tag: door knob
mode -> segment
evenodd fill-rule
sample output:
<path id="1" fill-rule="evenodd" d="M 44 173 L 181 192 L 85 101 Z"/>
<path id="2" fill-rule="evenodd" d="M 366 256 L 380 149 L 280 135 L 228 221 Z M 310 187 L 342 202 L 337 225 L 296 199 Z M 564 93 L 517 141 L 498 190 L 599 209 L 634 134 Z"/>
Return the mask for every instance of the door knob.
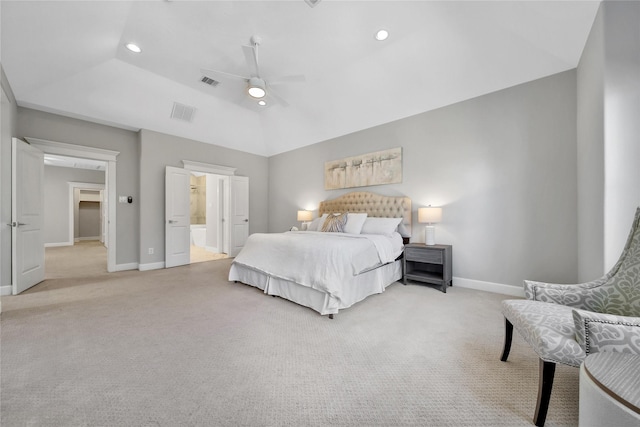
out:
<path id="1" fill-rule="evenodd" d="M 243 221 L 247 222 L 250 220 L 246 219 Z"/>
<path id="2" fill-rule="evenodd" d="M 171 224 L 177 223 L 179 221 L 172 220 L 168 220 L 168 223 Z"/>

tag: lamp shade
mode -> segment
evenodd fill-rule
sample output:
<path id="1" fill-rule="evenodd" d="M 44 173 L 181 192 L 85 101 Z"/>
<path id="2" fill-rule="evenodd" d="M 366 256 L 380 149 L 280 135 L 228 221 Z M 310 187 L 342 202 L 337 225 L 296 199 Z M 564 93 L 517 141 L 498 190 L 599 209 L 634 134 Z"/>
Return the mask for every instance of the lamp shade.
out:
<path id="1" fill-rule="evenodd" d="M 313 213 L 312 211 L 304 210 L 299 210 L 297 213 L 297 220 L 302 222 L 307 221 L 312 221 L 313 219 Z"/>
<path id="2" fill-rule="evenodd" d="M 439 223 L 442 219 L 442 209 L 435 207 L 426 207 L 418 209 L 418 223 Z"/>

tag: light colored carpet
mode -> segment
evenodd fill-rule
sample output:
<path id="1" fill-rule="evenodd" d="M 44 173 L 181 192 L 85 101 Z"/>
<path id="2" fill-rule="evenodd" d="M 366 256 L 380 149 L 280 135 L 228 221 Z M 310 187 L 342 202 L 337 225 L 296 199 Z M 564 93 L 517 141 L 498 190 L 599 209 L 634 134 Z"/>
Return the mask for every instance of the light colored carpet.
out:
<path id="1" fill-rule="evenodd" d="M 211 252 L 202 247 L 194 246 L 196 245 L 191 245 L 190 254 L 190 261 L 191 263 L 212 261 L 217 260 L 228 258 L 227 254 L 221 253 L 217 253 Z"/>
<path id="2" fill-rule="evenodd" d="M 454 287 L 444 294 L 433 288 L 415 285 L 392 284 L 384 294 L 373 296 L 330 319 L 283 299 L 269 297 L 253 287 L 226 281 L 231 258 L 164 270 L 94 274 L 68 279 L 49 279 L 22 295 L 2 298 L 0 424 L 4 426 L 481 426 L 530 426 L 537 392 L 538 359 L 516 333 L 509 362 L 498 361 L 503 340 L 503 319 L 498 307 L 504 296 Z M 546 426 L 577 426 L 578 408 L 578 369 L 558 365 Z"/>

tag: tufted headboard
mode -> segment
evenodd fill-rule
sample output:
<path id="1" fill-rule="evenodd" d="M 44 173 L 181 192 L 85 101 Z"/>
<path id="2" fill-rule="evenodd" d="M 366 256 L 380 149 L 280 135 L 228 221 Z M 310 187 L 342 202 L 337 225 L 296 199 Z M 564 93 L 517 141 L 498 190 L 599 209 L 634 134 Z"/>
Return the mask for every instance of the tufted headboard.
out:
<path id="1" fill-rule="evenodd" d="M 402 217 L 404 226 L 403 237 L 411 237 L 411 232 L 412 214 L 411 199 L 407 197 L 393 196 L 384 196 L 369 192 L 352 192 L 343 195 L 337 198 L 320 202 L 319 211 L 319 217 L 325 213 L 341 213 L 345 212 L 362 213 L 366 213 L 371 217 Z"/>

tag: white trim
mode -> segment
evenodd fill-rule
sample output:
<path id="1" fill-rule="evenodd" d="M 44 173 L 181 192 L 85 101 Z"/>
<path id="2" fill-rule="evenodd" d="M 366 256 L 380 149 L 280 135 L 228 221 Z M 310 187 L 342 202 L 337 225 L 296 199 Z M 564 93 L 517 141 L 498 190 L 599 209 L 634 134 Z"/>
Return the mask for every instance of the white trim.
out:
<path id="1" fill-rule="evenodd" d="M 59 242 L 55 243 L 46 243 L 44 244 L 45 248 L 48 247 L 60 247 L 69 246 L 73 246 L 73 243 L 65 242 Z"/>
<path id="2" fill-rule="evenodd" d="M 236 168 L 229 167 L 198 162 L 187 160 L 182 160 L 185 169 L 191 171 L 203 172 L 220 175 L 231 176 L 235 175 Z"/>
<path id="3" fill-rule="evenodd" d="M 115 270 L 113 271 L 123 271 L 134 270 L 138 270 L 140 264 L 136 263 L 129 263 L 127 264 L 119 264 L 115 265 Z"/>
<path id="4" fill-rule="evenodd" d="M 120 153 L 117 151 L 108 150 L 47 140 L 36 138 L 26 137 L 25 139 L 32 145 L 47 154 L 55 154 L 106 161 L 107 163 L 105 174 L 105 186 L 107 194 L 108 213 L 107 262 L 107 271 L 110 272 L 116 271 L 116 230 L 117 226 L 116 219 L 116 204 L 117 200 L 116 193 L 116 158 Z"/>
<path id="5" fill-rule="evenodd" d="M 108 150 L 92 147 L 83 146 L 29 137 L 25 137 L 26 140 L 33 146 L 48 154 L 55 154 L 76 157 L 84 157 L 96 160 L 109 161 L 115 161 L 117 156 L 120 152 L 116 151 Z M 82 151 L 82 153 L 78 153 L 78 149 Z"/>
<path id="6" fill-rule="evenodd" d="M 456 277 L 453 277 L 453 286 L 478 290 L 495 293 L 519 297 L 524 297 L 524 289 L 520 287 L 496 283 Z"/>
<path id="7" fill-rule="evenodd" d="M 0 296 L 8 296 L 12 295 L 12 285 L 8 285 L 4 286 L 0 286 Z"/>
<path id="8" fill-rule="evenodd" d="M 165 262 L 154 262 L 156 263 L 152 263 L 140 264 L 138 266 L 138 270 L 141 271 L 146 271 L 160 269 L 164 269 L 165 267 Z"/>

